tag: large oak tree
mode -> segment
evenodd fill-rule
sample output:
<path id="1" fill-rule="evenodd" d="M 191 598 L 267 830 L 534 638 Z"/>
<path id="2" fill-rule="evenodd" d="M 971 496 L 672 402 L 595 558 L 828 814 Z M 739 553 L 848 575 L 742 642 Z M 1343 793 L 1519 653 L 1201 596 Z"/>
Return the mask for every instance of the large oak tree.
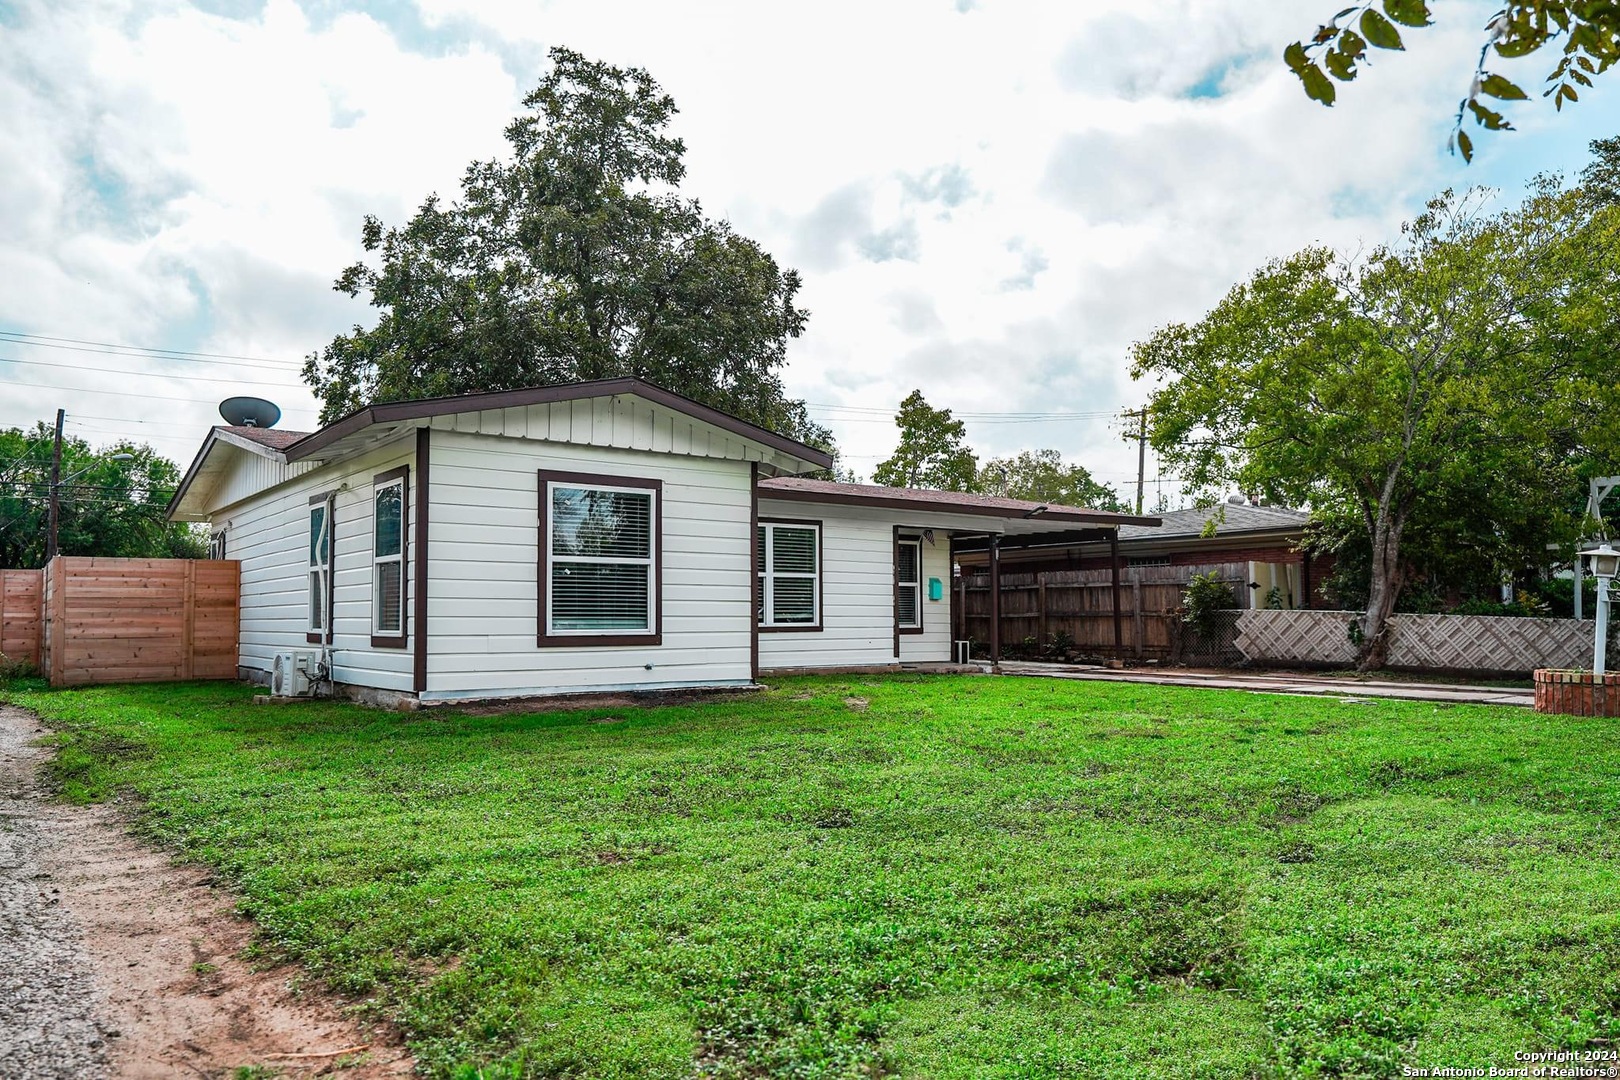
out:
<path id="1" fill-rule="evenodd" d="M 803 333 L 808 313 L 795 303 L 801 279 L 729 224 L 706 217 L 697 201 L 680 196 L 684 144 L 668 132 L 676 105 L 645 70 L 613 67 L 560 47 L 551 51 L 553 67 L 506 130 L 511 158 L 472 163 L 464 173 L 459 200 L 447 204 L 431 195 L 404 226 L 389 226 L 368 215 L 362 230 L 364 248 L 377 262 L 359 262 L 345 270 L 334 287 L 379 309 L 377 324 L 339 336 L 305 363 L 304 376 L 322 401 L 323 423 L 368 403 L 634 375 L 765 426 L 831 449 L 830 432 L 808 420 L 804 404 L 787 396 L 780 379 L 788 342 Z"/>

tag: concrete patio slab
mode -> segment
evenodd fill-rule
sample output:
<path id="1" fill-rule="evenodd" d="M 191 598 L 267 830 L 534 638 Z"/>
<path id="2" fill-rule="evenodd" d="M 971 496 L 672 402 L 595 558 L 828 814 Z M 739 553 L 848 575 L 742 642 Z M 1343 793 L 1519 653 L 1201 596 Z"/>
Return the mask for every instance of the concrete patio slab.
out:
<path id="1" fill-rule="evenodd" d="M 1529 708 L 1534 706 L 1534 689 L 1524 689 L 1445 683 L 1367 679 L 1288 672 L 1219 672 L 1188 670 L 1109 669 L 1101 666 L 1014 661 L 1002 661 L 999 671 L 1005 675 L 1122 682 L 1287 694 L 1300 694 L 1358 698 L 1389 698 L 1463 704 L 1505 705 Z"/>

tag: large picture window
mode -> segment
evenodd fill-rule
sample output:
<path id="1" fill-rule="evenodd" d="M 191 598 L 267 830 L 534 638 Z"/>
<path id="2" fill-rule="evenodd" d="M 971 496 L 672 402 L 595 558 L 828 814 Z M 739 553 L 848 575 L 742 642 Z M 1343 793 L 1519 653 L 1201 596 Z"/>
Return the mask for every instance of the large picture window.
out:
<path id="1" fill-rule="evenodd" d="M 805 522 L 761 522 L 758 528 L 756 572 L 759 580 L 757 617 L 761 629 L 817 629 L 820 623 L 820 524 Z"/>
<path id="2" fill-rule="evenodd" d="M 374 477 L 372 527 L 373 540 L 372 591 L 373 629 L 373 647 L 401 647 L 405 644 L 406 538 L 408 465 Z"/>
<path id="3" fill-rule="evenodd" d="M 901 631 L 921 632 L 922 626 L 921 579 L 921 541 L 914 538 L 901 538 L 897 541 L 895 562 L 896 572 L 896 624 Z"/>
<path id="4" fill-rule="evenodd" d="M 540 645 L 657 643 L 659 636 L 660 482 L 650 480 L 541 471 L 540 476 L 542 566 L 540 576 Z"/>
<path id="5" fill-rule="evenodd" d="M 308 576 L 308 640 L 312 643 L 324 641 L 330 628 L 332 531 L 332 499 L 330 495 L 322 495 L 311 499 L 308 514 Z"/>

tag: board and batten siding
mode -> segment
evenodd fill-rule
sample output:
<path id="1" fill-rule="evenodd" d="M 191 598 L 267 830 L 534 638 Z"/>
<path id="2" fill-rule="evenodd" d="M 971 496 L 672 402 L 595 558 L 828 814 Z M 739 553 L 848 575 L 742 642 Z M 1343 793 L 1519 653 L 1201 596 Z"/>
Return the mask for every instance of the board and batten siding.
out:
<path id="1" fill-rule="evenodd" d="M 742 462 L 751 460 L 791 468 L 791 461 L 772 449 L 672 409 L 620 395 L 442 415 L 430 421 L 436 437 L 439 432 L 492 436 L 545 443 L 648 452 L 652 461 L 691 458 L 711 458 Z"/>
<path id="2" fill-rule="evenodd" d="M 269 672 L 277 653 L 321 648 L 307 641 L 308 606 L 307 589 L 310 496 L 349 486 L 335 495 L 333 546 L 333 677 L 336 682 L 408 693 L 412 690 L 413 654 L 409 648 L 372 648 L 372 477 L 401 465 L 414 465 L 414 439 L 407 437 L 338 464 L 301 471 L 300 475 L 256 496 L 211 510 L 211 529 L 227 531 L 227 555 L 241 563 L 241 592 L 239 666 Z M 407 635 L 415 635 L 409 599 L 415 595 L 413 559 L 406 559 Z M 413 476 L 408 493 L 408 536 L 412 536 L 416 513 Z M 232 475 L 219 486 L 221 492 L 239 490 Z M 251 468 L 254 455 L 243 454 L 243 464 Z"/>
<path id="3" fill-rule="evenodd" d="M 899 662 L 942 662 L 950 660 L 950 560 L 948 527 L 935 521 L 896 517 L 896 513 L 817 503 L 761 498 L 759 508 L 760 519 L 817 520 L 822 525 L 821 631 L 776 631 L 759 634 L 760 669 L 764 670 L 891 665 L 897 662 L 894 652 L 895 600 L 894 526 L 900 524 L 903 532 L 914 534 L 926 528 L 935 528 L 935 543 L 921 543 L 923 634 L 901 634 Z M 926 579 L 937 576 L 945 586 L 941 601 L 928 600 Z"/>
<path id="4" fill-rule="evenodd" d="M 209 497 L 210 505 L 217 507 L 229 507 L 311 471 L 318 466 L 311 462 L 288 462 L 269 458 L 254 452 L 231 447 L 234 460 Z"/>
<path id="5" fill-rule="evenodd" d="M 428 613 L 429 639 L 426 699 L 513 696 L 579 691 L 746 685 L 751 682 L 750 469 L 742 454 L 711 457 L 539 440 L 526 415 L 520 429 L 509 415 L 465 414 L 435 419 L 430 444 L 431 496 Z M 657 645 L 538 647 L 539 498 L 538 471 L 542 469 L 662 480 L 662 644 Z M 534 408 L 499 413 L 535 413 Z"/>

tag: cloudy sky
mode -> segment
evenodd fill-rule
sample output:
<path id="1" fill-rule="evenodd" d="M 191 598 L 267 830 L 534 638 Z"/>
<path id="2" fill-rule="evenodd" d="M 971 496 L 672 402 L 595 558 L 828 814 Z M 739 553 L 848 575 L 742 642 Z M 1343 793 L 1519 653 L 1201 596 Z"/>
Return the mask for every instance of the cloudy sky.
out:
<path id="1" fill-rule="evenodd" d="M 133 435 L 186 463 L 226 394 L 245 391 L 278 401 L 289 429 L 313 426 L 315 403 L 296 377 L 299 359 L 371 312 L 330 289 L 335 274 L 360 255 L 359 222 L 368 211 L 397 223 L 429 192 L 452 194 L 465 163 L 503 152 L 502 129 L 558 44 L 652 73 L 676 99 L 689 170 L 685 191 L 803 273 L 810 331 L 792 346 L 787 382 L 839 436 L 849 464 L 864 476 L 894 446 L 893 407 L 913 388 L 962 415 L 981 454 L 1053 446 L 1120 486 L 1135 476 L 1135 451 L 1111 416 L 1144 396 L 1127 374 L 1128 346 L 1168 321 L 1196 318 L 1259 263 L 1317 241 L 1349 250 L 1390 238 L 1426 197 L 1445 186 L 1493 185 L 1511 197 L 1536 172 L 1578 170 L 1590 139 L 1620 132 L 1620 90 L 1602 85 L 1560 116 L 1539 101 L 1512 110 L 1519 133 L 1481 138 L 1473 167 L 1445 153 L 1446 136 L 1494 0 L 1438 0 L 1438 26 L 1409 35 L 1410 52 L 1380 58 L 1330 111 L 1308 102 L 1278 60 L 1282 47 L 1334 12 L 1337 0 L 892 0 L 852 3 L 409 0 L 151 0 L 0 0 L 0 426 L 29 425 L 66 407 L 72 432 L 99 443 Z M 1535 56 L 1505 70 L 1529 86 L 1552 61 Z"/>

